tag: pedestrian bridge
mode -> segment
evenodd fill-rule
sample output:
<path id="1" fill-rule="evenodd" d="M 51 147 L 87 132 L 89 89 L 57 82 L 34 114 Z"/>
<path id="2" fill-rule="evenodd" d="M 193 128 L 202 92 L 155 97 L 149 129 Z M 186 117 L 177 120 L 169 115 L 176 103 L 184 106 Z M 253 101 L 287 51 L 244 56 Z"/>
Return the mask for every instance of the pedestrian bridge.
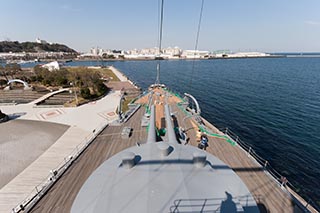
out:
<path id="1" fill-rule="evenodd" d="M 20 83 L 22 83 L 24 86 L 24 90 L 30 89 L 30 87 L 27 82 L 24 81 L 19 79 L 13 79 L 9 80 L 7 84 L 9 87 L 4 88 L 6 89 L 10 89 L 10 85 L 15 82 Z"/>

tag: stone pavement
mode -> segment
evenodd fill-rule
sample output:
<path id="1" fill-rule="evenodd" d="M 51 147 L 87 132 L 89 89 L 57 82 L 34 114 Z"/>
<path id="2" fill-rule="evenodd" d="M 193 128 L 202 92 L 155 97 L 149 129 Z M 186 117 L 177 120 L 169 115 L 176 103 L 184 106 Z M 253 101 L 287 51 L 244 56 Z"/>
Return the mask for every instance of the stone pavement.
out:
<path id="1" fill-rule="evenodd" d="M 126 81 L 128 81 L 128 78 L 123 74 L 115 68 L 112 66 L 107 67 L 112 71 L 113 71 L 114 74 L 118 77 L 121 82 Z"/>
<path id="2" fill-rule="evenodd" d="M 89 135 L 89 132 L 84 131 L 77 127 L 70 127 L 66 133 L 59 139 L 46 151 L 36 160 L 28 166 L 28 167 L 2 188 L 0 190 L 0 212 L 4 212 L 8 213 L 31 193 L 35 188 L 37 186 L 42 183 L 47 179 L 49 175 L 51 170 L 55 169 L 60 163 L 64 161 L 77 146 L 80 143 Z"/>
<path id="3" fill-rule="evenodd" d="M 75 108 L 57 108 L 53 107 L 47 108 L 34 107 L 34 103 L 5 106 L 1 106 L 1 110 L 6 114 L 17 119 L 35 120 L 46 121 L 69 125 L 70 127 L 54 144 L 37 159 L 18 175 L 0 190 L 0 212 L 11 212 L 11 210 L 29 195 L 35 187 L 45 181 L 49 174 L 50 170 L 54 169 L 69 156 L 71 152 L 75 150 L 79 144 L 83 143 L 95 130 L 104 124 L 109 123 L 117 119 L 117 116 L 115 112 L 120 100 L 120 91 L 114 91 L 101 99 Z"/>
<path id="4" fill-rule="evenodd" d="M 58 108 L 54 107 L 34 107 L 33 103 L 5 106 L 1 106 L 1 109 L 3 112 L 11 117 L 19 117 L 16 119 L 36 120 L 53 122 L 72 126 L 76 126 L 86 131 L 90 132 L 96 128 L 97 124 L 104 122 L 113 120 L 116 118 L 115 114 L 110 116 L 111 112 L 115 112 L 120 100 L 121 95 L 119 90 L 111 93 L 99 100 L 87 103 L 78 107 L 74 107 L 66 108 L 62 107 Z"/>

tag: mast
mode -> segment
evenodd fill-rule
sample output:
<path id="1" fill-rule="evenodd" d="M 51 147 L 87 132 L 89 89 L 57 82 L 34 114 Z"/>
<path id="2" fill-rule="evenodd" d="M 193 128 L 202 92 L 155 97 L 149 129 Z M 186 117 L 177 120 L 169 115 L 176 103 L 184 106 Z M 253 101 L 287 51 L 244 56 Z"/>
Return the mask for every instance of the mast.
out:
<path id="1" fill-rule="evenodd" d="M 161 0 L 161 4 L 160 8 L 161 6 L 160 13 L 160 22 L 159 39 L 158 56 L 156 58 L 157 62 L 158 60 L 157 67 L 157 75 L 155 84 L 158 85 L 160 84 L 160 64 L 162 49 L 162 40 L 163 18 L 163 10 L 164 0 Z"/>
<path id="2" fill-rule="evenodd" d="M 202 17 L 203 14 L 204 0 L 202 0 L 201 4 L 200 15 L 199 19 L 197 32 L 196 37 L 194 52 L 193 62 L 192 63 L 192 68 L 190 82 L 190 87 L 192 88 L 193 83 L 192 82 L 194 74 L 195 64 L 195 59 L 196 53 L 198 49 L 198 44 L 200 32 Z"/>

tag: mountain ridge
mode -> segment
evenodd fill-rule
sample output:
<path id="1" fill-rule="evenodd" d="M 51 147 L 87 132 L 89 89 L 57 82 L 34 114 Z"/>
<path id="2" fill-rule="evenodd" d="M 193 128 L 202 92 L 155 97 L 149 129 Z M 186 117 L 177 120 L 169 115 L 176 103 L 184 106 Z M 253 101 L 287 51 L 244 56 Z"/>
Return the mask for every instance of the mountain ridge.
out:
<path id="1" fill-rule="evenodd" d="M 67 45 L 56 43 L 51 44 L 47 43 L 41 43 L 33 42 L 25 41 L 27 42 L 11 41 L 0 41 L 0 53 L 9 52 L 15 52 L 13 53 L 22 52 L 63 52 L 74 53 L 78 53 L 77 51 L 67 46 Z"/>

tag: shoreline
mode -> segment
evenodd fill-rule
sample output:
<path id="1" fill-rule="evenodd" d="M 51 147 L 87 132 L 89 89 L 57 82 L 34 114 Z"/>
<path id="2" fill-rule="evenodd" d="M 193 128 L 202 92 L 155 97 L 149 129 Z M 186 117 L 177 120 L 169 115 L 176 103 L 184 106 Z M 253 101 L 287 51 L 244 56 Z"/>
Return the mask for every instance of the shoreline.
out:
<path id="1" fill-rule="evenodd" d="M 285 58 L 288 56 L 284 55 L 272 55 L 268 56 L 252 56 L 234 57 L 217 57 L 199 58 L 165 58 L 161 59 L 149 58 L 134 58 L 116 59 L 110 59 L 92 58 L 82 58 L 80 59 L 76 58 L 72 60 L 74 61 L 99 61 L 103 62 L 116 61 L 155 61 L 159 60 L 168 61 L 178 61 L 183 60 L 187 61 L 196 60 L 206 60 L 225 59 L 245 59 L 268 58 Z"/>
<path id="2" fill-rule="evenodd" d="M 236 59 L 247 59 L 268 58 L 278 58 L 299 57 L 313 57 L 311 56 L 297 56 L 277 55 L 272 55 L 268 56 L 253 56 L 225 57 L 218 57 L 196 58 L 165 58 L 161 59 L 151 58 L 121 58 L 113 59 L 93 58 L 83 58 L 61 59 L 42 59 L 39 61 L 25 61 L 22 59 L 7 60 L 11 63 L 26 64 L 33 63 L 37 64 L 42 63 L 47 63 L 55 61 L 62 63 L 66 63 L 66 64 L 74 62 L 82 62 L 90 61 L 103 62 L 128 61 L 155 61 L 159 60 L 168 61 L 180 61 L 185 60 L 183 61 L 204 60 L 215 60 Z M 5 64 L 8 62 L 5 60 L 1 61 L 0 62 L 1 63 Z"/>

